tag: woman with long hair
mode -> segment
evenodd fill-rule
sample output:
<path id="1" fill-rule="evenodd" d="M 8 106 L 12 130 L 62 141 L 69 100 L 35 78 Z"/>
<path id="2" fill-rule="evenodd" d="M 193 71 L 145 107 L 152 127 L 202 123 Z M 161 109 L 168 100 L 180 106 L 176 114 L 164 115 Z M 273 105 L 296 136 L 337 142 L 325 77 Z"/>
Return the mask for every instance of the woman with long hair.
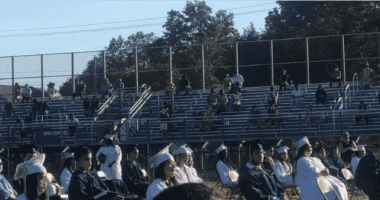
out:
<path id="1" fill-rule="evenodd" d="M 294 185 L 293 179 L 292 176 L 293 172 L 293 168 L 291 164 L 290 165 L 290 161 L 287 150 L 289 150 L 290 149 L 286 146 L 284 146 L 277 149 L 275 150 L 277 151 L 279 155 L 278 159 L 275 164 L 274 169 L 276 176 L 281 183 L 282 185 L 286 185 L 286 186 L 290 185 Z"/>
<path id="2" fill-rule="evenodd" d="M 67 193 L 68 191 L 68 187 L 69 187 L 72 174 L 73 173 L 75 168 L 75 164 L 74 153 L 66 153 L 64 156 L 65 160 L 64 161 L 64 165 L 63 165 L 60 178 L 60 182 Z"/>
<path id="3" fill-rule="evenodd" d="M 193 167 L 189 166 L 188 160 L 189 161 L 191 157 L 191 151 L 189 150 L 190 148 L 185 146 L 181 146 L 179 149 L 174 151 L 173 153 L 175 156 L 176 161 L 178 168 L 179 168 L 183 171 L 187 178 L 189 183 L 191 182 L 194 183 L 202 183 L 203 181 L 200 177 L 199 178 L 196 171 Z"/>
<path id="4" fill-rule="evenodd" d="M 342 174 L 341 169 L 345 168 L 345 162 L 343 161 L 341 157 L 341 153 L 339 150 L 338 146 L 333 146 L 330 150 L 328 157 L 327 161 L 328 159 L 329 167 L 331 172 L 330 174 L 338 178 L 343 181 L 344 181 L 343 175 Z"/>
<path id="5" fill-rule="evenodd" d="M 226 146 L 222 144 L 215 150 L 215 152 L 218 156 L 219 159 L 218 160 L 216 163 L 216 170 L 223 184 L 227 186 L 233 186 L 238 184 L 238 181 L 239 175 L 228 162 L 228 156 L 227 158 L 228 152 L 227 148 Z"/>
<path id="6" fill-rule="evenodd" d="M 295 145 L 298 150 L 298 154 L 295 160 L 294 166 L 295 176 L 294 175 L 295 184 L 299 186 L 301 191 L 300 199 L 311 199 L 315 200 L 318 199 L 322 200 L 324 198 L 318 186 L 316 181 L 319 176 L 323 176 L 326 181 L 330 182 L 334 189 L 342 200 L 347 200 L 347 190 L 343 182 L 329 174 L 329 171 L 318 158 L 311 157 L 312 152 L 312 148 L 307 137 L 303 137 L 303 138 L 296 142 Z M 336 197 L 335 192 L 330 192 L 325 195 L 330 199 L 335 199 Z"/>
<path id="7" fill-rule="evenodd" d="M 107 134 L 106 133 L 104 141 L 106 143 L 99 150 L 96 155 L 97 162 L 101 164 L 100 168 L 107 176 L 107 178 L 112 179 L 117 179 L 122 180 L 122 175 L 121 164 L 120 164 L 122 157 L 122 152 L 119 146 L 118 145 L 114 143 L 114 139 L 115 135 Z M 104 156 L 104 159 L 100 158 Z"/>
<path id="8" fill-rule="evenodd" d="M 147 192 L 146 197 L 147 200 L 153 200 L 153 198 L 159 194 L 167 188 L 170 187 L 178 185 L 174 175 L 174 170 L 176 165 L 173 156 L 168 153 L 161 153 L 157 155 L 156 155 L 154 159 L 155 173 L 155 179 L 148 188 Z"/>
<path id="9" fill-rule="evenodd" d="M 188 176 L 185 172 L 184 166 L 186 165 L 187 160 L 189 156 L 189 154 L 184 146 L 180 146 L 179 148 L 174 150 L 173 153 L 174 158 L 175 156 L 176 165 L 177 165 L 174 170 L 174 174 L 177 181 L 180 184 L 188 183 L 189 181 Z"/>

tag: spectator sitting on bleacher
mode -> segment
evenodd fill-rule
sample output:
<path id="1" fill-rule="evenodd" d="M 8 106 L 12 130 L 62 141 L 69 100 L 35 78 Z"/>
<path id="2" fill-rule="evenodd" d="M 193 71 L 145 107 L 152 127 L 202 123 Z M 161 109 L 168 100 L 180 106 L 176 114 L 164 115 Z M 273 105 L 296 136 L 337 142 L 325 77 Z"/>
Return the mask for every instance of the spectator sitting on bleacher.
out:
<path id="1" fill-rule="evenodd" d="M 123 83 L 121 78 L 119 78 L 117 84 L 116 82 L 114 87 L 116 90 L 120 89 L 124 89 L 124 83 Z"/>
<path id="2" fill-rule="evenodd" d="M 306 110 L 306 119 L 304 125 L 309 125 L 309 126 L 313 124 L 315 124 L 316 120 L 314 116 L 314 110 L 312 106 L 312 104 L 309 104 Z"/>
<path id="3" fill-rule="evenodd" d="M 261 115 L 258 109 L 255 104 L 252 107 L 251 111 L 250 112 L 250 116 L 247 122 L 247 127 L 245 128 L 249 130 L 250 126 L 255 124 L 256 122 L 257 124 L 257 129 L 258 127 L 261 131 L 262 129 L 262 122 Z"/>
<path id="4" fill-rule="evenodd" d="M 188 96 L 190 90 L 191 90 L 190 82 L 187 78 L 185 74 L 183 74 L 182 79 L 181 81 L 180 79 L 179 85 L 177 89 L 177 96 L 181 91 L 185 91 Z"/>
<path id="5" fill-rule="evenodd" d="M 174 109 L 174 107 L 171 101 L 167 99 L 166 99 L 164 103 L 164 108 L 166 108 L 170 118 L 172 117 Z"/>
<path id="6" fill-rule="evenodd" d="M 17 118 L 12 101 L 9 100 L 8 99 L 3 107 L 3 114 L 2 119 L 0 125 L 4 121 L 5 117 L 9 117 L 11 121 L 15 116 Z"/>
<path id="7" fill-rule="evenodd" d="M 340 71 L 338 66 L 337 65 L 334 67 L 334 71 L 330 73 L 330 87 L 332 87 L 332 83 L 334 82 L 338 82 L 338 87 L 341 87 L 341 71 Z"/>
<path id="8" fill-rule="evenodd" d="M 28 84 L 26 84 L 23 92 L 23 98 L 21 102 L 21 103 L 25 103 L 24 102 L 25 99 L 27 104 L 29 100 L 32 96 L 32 90 L 30 89 Z"/>
<path id="9" fill-rule="evenodd" d="M 374 76 L 374 71 L 369 66 L 369 62 L 367 61 L 365 65 L 366 65 L 359 74 L 359 77 L 361 77 L 361 82 L 360 80 L 361 86 L 361 88 L 363 89 L 367 86 L 365 85 L 369 85 L 371 84 L 371 80 Z"/>
<path id="10" fill-rule="evenodd" d="M 168 121 L 170 120 L 170 116 L 167 109 L 166 108 L 162 108 L 164 109 L 161 109 L 159 116 L 160 122 L 161 120 L 160 127 L 160 128 L 162 132 L 164 137 L 167 137 L 167 133 L 169 132 L 168 125 Z"/>
<path id="11" fill-rule="evenodd" d="M 190 124 L 190 125 L 193 129 L 198 128 L 201 130 L 205 129 L 204 128 L 203 123 L 204 117 L 204 113 L 202 112 L 197 112 L 197 110 L 194 114 L 194 116 L 191 123 Z"/>
<path id="12" fill-rule="evenodd" d="M 233 95 L 232 94 L 233 100 L 233 110 L 236 111 L 240 111 L 241 107 L 241 102 L 242 96 L 240 92 L 237 93 Z"/>
<path id="13" fill-rule="evenodd" d="M 69 136 L 75 136 L 73 135 L 77 133 L 77 127 L 79 123 L 79 121 L 77 118 L 76 119 L 74 114 L 70 114 L 70 118 L 66 121 L 69 122 Z"/>
<path id="14" fill-rule="evenodd" d="M 294 111 L 294 104 L 295 106 L 295 107 L 299 109 L 300 108 L 300 104 L 304 96 L 304 92 L 300 90 L 299 91 L 299 87 L 298 84 L 295 84 L 295 88 L 292 92 L 291 107 L 291 111 Z"/>
<path id="15" fill-rule="evenodd" d="M 166 83 L 165 81 L 164 86 L 165 84 L 166 95 L 169 96 L 170 94 L 174 94 L 175 90 L 176 92 L 176 87 L 174 83 L 170 82 Z"/>
<path id="16" fill-rule="evenodd" d="M 96 95 L 94 95 L 92 100 L 93 101 L 89 102 L 89 108 L 88 106 L 89 112 L 89 117 L 95 117 L 96 115 L 96 111 L 99 107 L 100 106 L 100 102 L 98 100 Z"/>
<path id="17" fill-rule="evenodd" d="M 243 87 L 244 79 L 242 75 L 241 74 L 237 74 L 235 71 L 233 74 L 232 80 L 232 84 L 231 91 L 235 92 L 236 93 L 237 91 L 241 92 L 241 90 Z"/>
<path id="18" fill-rule="evenodd" d="M 324 104 L 326 99 L 327 95 L 326 91 L 323 88 L 321 84 L 320 86 L 319 84 L 318 89 L 315 94 L 317 106 L 319 103 L 320 101 L 323 105 Z"/>
<path id="19" fill-rule="evenodd" d="M 74 92 L 72 96 L 73 100 L 74 101 L 75 101 L 75 97 L 78 96 L 80 96 L 82 100 L 83 100 L 85 96 L 85 92 L 86 86 L 83 82 L 83 81 L 82 79 L 76 87 L 75 92 L 75 94 Z"/>
<path id="20" fill-rule="evenodd" d="M 275 90 L 273 86 L 271 86 L 270 89 L 270 93 L 267 99 L 267 102 L 269 106 L 274 105 L 276 107 L 277 107 L 279 96 L 277 92 Z"/>
<path id="21" fill-rule="evenodd" d="M 217 102 L 218 102 L 216 114 L 220 113 L 221 112 L 226 112 L 226 109 L 228 100 L 226 94 L 225 95 L 224 90 L 221 89 L 219 93 L 219 96 Z"/>
<path id="22" fill-rule="evenodd" d="M 230 91 L 232 83 L 232 78 L 228 75 L 230 74 L 226 74 L 226 76 L 223 80 L 221 84 L 221 90 L 222 88 L 225 92 L 226 90 L 226 93 L 230 93 L 227 91 Z"/>
<path id="23" fill-rule="evenodd" d="M 279 119 L 277 117 L 277 113 L 278 113 L 276 108 L 274 104 L 273 104 L 268 108 L 268 112 L 269 116 L 266 121 L 267 123 L 267 124 L 265 128 L 269 128 L 271 125 L 275 125 L 276 128 L 281 130 L 281 125 Z"/>
<path id="24" fill-rule="evenodd" d="M 15 92 L 13 102 L 15 102 L 17 100 L 18 103 L 20 103 L 20 99 L 22 99 L 22 95 L 21 88 L 18 83 L 15 83 Z"/>
<path id="25" fill-rule="evenodd" d="M 49 113 L 50 108 L 49 108 L 48 104 L 44 101 L 40 101 L 38 104 L 38 108 L 37 111 L 39 115 L 48 115 Z"/>
<path id="26" fill-rule="evenodd" d="M 226 112 L 233 112 L 234 110 L 234 96 L 229 94 L 227 94 L 227 99 L 228 99 L 226 108 Z"/>
<path id="27" fill-rule="evenodd" d="M 356 125 L 359 125 L 361 120 L 364 119 L 366 123 L 367 126 L 368 124 L 370 119 L 369 119 L 367 107 L 366 103 L 363 101 L 362 100 L 357 108 L 357 114 L 355 119 L 356 123 Z"/>
<path id="28" fill-rule="evenodd" d="M 211 110 L 217 107 L 218 101 L 218 96 L 212 87 L 211 90 L 209 97 L 207 99 L 207 106 L 208 110 Z"/>
<path id="29" fill-rule="evenodd" d="M 285 92 L 286 91 L 290 81 L 289 76 L 287 73 L 286 69 L 282 69 L 282 71 L 280 75 L 280 86 L 279 91 L 282 91 L 283 88 Z"/>
<path id="30" fill-rule="evenodd" d="M 111 83 L 110 83 L 108 78 L 104 78 L 103 82 L 101 86 L 101 99 L 103 99 L 106 95 L 107 97 L 108 99 L 108 95 L 113 92 L 113 87 Z"/>

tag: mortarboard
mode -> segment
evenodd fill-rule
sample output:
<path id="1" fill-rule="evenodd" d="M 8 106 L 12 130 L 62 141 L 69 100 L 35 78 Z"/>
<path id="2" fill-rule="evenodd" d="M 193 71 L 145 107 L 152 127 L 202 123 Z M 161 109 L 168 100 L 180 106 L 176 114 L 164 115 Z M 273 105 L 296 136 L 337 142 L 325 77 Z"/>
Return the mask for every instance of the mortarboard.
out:
<path id="1" fill-rule="evenodd" d="M 243 145 L 243 147 L 247 148 L 247 151 L 250 152 L 260 150 L 264 151 L 265 142 L 261 139 L 259 139 L 257 140 L 244 142 L 242 145 Z"/>
<path id="2" fill-rule="evenodd" d="M 226 150 L 227 150 L 227 147 L 223 144 L 221 144 L 215 151 L 216 154 L 219 154 L 221 151 Z"/>
<path id="3" fill-rule="evenodd" d="M 86 155 L 92 152 L 88 149 L 87 145 L 90 143 L 86 143 L 81 145 L 80 145 L 71 149 L 70 152 L 70 153 L 74 153 L 74 157 L 76 161 L 77 160 L 83 156 L 84 155 Z"/>
<path id="4" fill-rule="evenodd" d="M 159 154 L 155 157 L 155 159 L 154 164 L 155 168 L 159 166 L 162 163 L 166 161 L 170 160 L 174 161 L 174 159 L 172 155 L 168 153 L 161 153 Z"/>
<path id="5" fill-rule="evenodd" d="M 169 153 L 169 149 L 172 145 L 172 143 L 171 143 L 165 147 L 159 152 L 151 158 L 148 161 L 148 166 L 152 167 L 150 168 L 155 167 L 159 165 L 156 165 L 156 160 L 158 160 L 157 157 L 162 154 L 166 154 L 165 153 L 170 155 Z M 161 162 L 159 164 L 163 162 L 162 159 L 164 158 L 160 158 L 161 160 Z M 157 162 L 158 164 L 158 161 Z"/>
<path id="6" fill-rule="evenodd" d="M 182 146 L 177 149 L 173 151 L 173 155 L 185 154 L 190 155 L 191 155 L 190 151 L 187 149 L 186 145 L 184 145 Z"/>
<path id="7" fill-rule="evenodd" d="M 365 151 L 365 146 L 368 146 L 366 145 L 358 145 L 357 148 L 358 151 Z"/>
<path id="8" fill-rule="evenodd" d="M 280 154 L 283 153 L 288 153 L 289 148 L 286 146 L 282 146 L 284 147 L 281 147 L 275 150 Z"/>
<path id="9" fill-rule="evenodd" d="M 295 147 L 298 149 L 300 149 L 303 145 L 307 144 L 310 145 L 308 138 L 306 136 L 302 138 L 295 143 Z"/>
<path id="10" fill-rule="evenodd" d="M 130 144 L 132 145 L 128 145 L 126 148 L 126 152 L 129 153 L 135 151 L 133 150 L 138 150 L 138 145 L 136 144 Z"/>

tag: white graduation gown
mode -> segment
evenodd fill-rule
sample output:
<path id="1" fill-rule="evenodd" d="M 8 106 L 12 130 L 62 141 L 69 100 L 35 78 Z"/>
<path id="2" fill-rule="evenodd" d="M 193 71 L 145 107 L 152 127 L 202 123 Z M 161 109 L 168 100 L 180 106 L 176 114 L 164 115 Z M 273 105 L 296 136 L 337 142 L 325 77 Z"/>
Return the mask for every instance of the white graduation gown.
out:
<path id="1" fill-rule="evenodd" d="M 274 169 L 273 169 L 275 173 L 277 178 L 281 183 L 283 185 L 287 186 L 294 185 L 294 183 L 292 177 L 293 167 L 290 165 L 284 164 L 277 160 L 275 164 Z"/>
<path id="2" fill-rule="evenodd" d="M 351 160 L 351 164 L 353 175 L 355 175 L 356 170 L 359 163 L 361 159 L 362 158 L 360 158 L 357 156 L 353 157 Z"/>
<path id="3" fill-rule="evenodd" d="M 72 174 L 72 172 L 71 171 L 67 169 L 67 166 L 62 172 L 60 178 L 61 185 L 62 185 L 66 192 L 68 192 L 68 189 L 70 182 Z"/>
<path id="4" fill-rule="evenodd" d="M 177 181 L 179 185 L 186 183 L 190 182 L 189 181 L 187 176 L 185 172 L 180 168 L 176 166 L 174 170 L 174 174 Z"/>
<path id="5" fill-rule="evenodd" d="M 19 194 L 15 200 L 28 200 L 25 192 L 20 195 Z"/>
<path id="6" fill-rule="evenodd" d="M 321 176 L 321 172 L 326 169 L 322 163 L 319 158 L 307 157 L 301 157 L 297 162 L 296 170 L 295 183 L 300 187 L 301 191 L 301 200 L 323 200 L 324 198 L 316 182 L 317 177 Z M 335 190 L 342 200 L 348 200 L 347 190 L 343 182 L 333 176 L 329 175 L 330 176 L 324 176 L 325 180 L 329 181 L 332 185 Z M 334 192 L 331 192 L 325 195 L 330 199 L 335 199 L 336 197 Z"/>
<path id="7" fill-rule="evenodd" d="M 182 169 L 186 174 L 188 178 L 188 182 L 193 183 L 203 183 L 203 180 L 199 177 L 198 176 L 196 171 L 195 168 L 189 167 L 186 165 L 185 164 L 182 168 Z"/>
<path id="8" fill-rule="evenodd" d="M 100 148 L 96 155 L 96 158 L 99 163 L 98 156 L 102 153 L 106 155 L 105 163 L 101 165 L 100 169 L 107 175 L 107 178 L 112 179 L 117 179 L 121 180 L 122 178 L 122 171 L 120 161 L 121 163 L 122 156 L 122 152 L 119 146 L 115 145 L 114 147 L 110 146 L 108 147 L 104 146 Z M 117 162 L 111 166 L 113 167 L 108 167 L 108 166 L 111 162 L 115 161 Z"/>
<path id="9" fill-rule="evenodd" d="M 165 183 L 164 183 L 162 179 L 158 178 L 157 178 L 150 184 L 147 190 L 146 199 L 147 200 L 153 200 L 155 196 L 156 196 L 166 189 L 167 188 L 168 188 Z"/>
<path id="10" fill-rule="evenodd" d="M 223 184 L 229 187 L 233 185 L 233 184 L 236 185 L 238 184 L 238 177 L 236 181 L 232 181 L 229 175 L 229 173 L 231 170 L 226 164 L 219 160 L 216 166 L 218 172 L 221 180 Z"/>

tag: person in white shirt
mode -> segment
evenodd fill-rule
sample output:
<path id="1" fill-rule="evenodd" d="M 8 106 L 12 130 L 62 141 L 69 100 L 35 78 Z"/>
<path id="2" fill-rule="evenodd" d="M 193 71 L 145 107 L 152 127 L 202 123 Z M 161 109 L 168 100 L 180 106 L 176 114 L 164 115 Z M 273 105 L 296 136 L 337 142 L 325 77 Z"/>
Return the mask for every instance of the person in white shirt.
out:
<path id="1" fill-rule="evenodd" d="M 108 179 L 117 179 L 122 180 L 122 175 L 121 164 L 120 164 L 122 157 L 122 152 L 120 148 L 116 143 L 115 145 L 114 139 L 116 135 L 106 134 L 104 139 L 105 145 L 101 147 L 98 151 L 96 155 L 97 162 L 101 164 L 100 168 L 106 175 Z"/>
<path id="2" fill-rule="evenodd" d="M 298 154 L 295 160 L 294 166 L 295 178 L 295 184 L 299 186 L 301 191 L 300 199 L 324 199 L 321 191 L 318 186 L 316 181 L 318 177 L 323 176 L 325 181 L 328 181 L 332 186 L 341 200 L 348 200 L 347 190 L 345 184 L 337 178 L 329 174 L 329 171 L 324 165 L 319 158 L 311 157 L 313 151 L 311 146 L 307 137 L 303 137 L 294 144 L 298 150 Z M 328 199 L 333 199 L 338 198 L 334 192 L 330 192 L 326 194 Z"/>
<path id="3" fill-rule="evenodd" d="M 362 158 L 367 155 L 365 148 L 366 145 L 358 145 L 357 148 L 357 152 L 355 156 L 351 159 L 351 166 L 354 176 L 356 171 L 356 170 L 359 163 Z"/>
<path id="4" fill-rule="evenodd" d="M 279 157 L 275 164 L 274 169 L 273 169 L 275 173 L 277 178 L 281 183 L 282 185 L 287 186 L 294 185 L 293 178 L 292 179 L 293 172 L 293 168 L 290 162 L 287 150 L 289 150 L 290 149 L 286 146 L 284 146 L 277 149 L 276 148 L 277 153 L 278 151 Z"/>
<path id="5" fill-rule="evenodd" d="M 179 185 L 176 180 L 174 174 L 174 170 L 176 165 L 173 156 L 168 153 L 168 151 L 166 152 L 161 152 L 153 157 L 152 160 L 154 160 L 155 173 L 155 177 L 156 179 L 152 182 L 148 188 L 147 192 L 146 197 L 147 200 L 153 200 L 155 196 L 156 196 L 169 187 Z"/>
<path id="6" fill-rule="evenodd" d="M 244 80 L 243 76 L 241 74 L 237 74 L 236 72 L 233 73 L 232 82 L 232 86 L 231 91 L 237 92 L 236 91 L 237 89 L 240 93 L 241 91 L 239 90 L 241 90 L 243 86 Z"/>
<path id="7" fill-rule="evenodd" d="M 227 161 L 227 159 L 228 151 L 226 146 L 222 144 L 215 150 L 215 153 L 218 155 L 219 159 L 216 165 L 216 169 L 219 176 L 223 184 L 229 187 L 234 186 L 236 186 L 238 183 L 239 174 L 237 173 Z"/>
<path id="8" fill-rule="evenodd" d="M 69 187 L 72 174 L 75 168 L 75 164 L 74 153 L 70 152 L 68 152 L 64 154 L 64 162 L 63 169 L 60 176 L 60 182 L 64 189 L 65 189 L 66 193 L 68 192 L 68 187 Z"/>
<path id="9" fill-rule="evenodd" d="M 295 107 L 299 109 L 300 108 L 300 104 L 302 100 L 304 97 L 304 91 L 300 90 L 299 91 L 299 87 L 298 84 L 295 84 L 295 90 L 292 91 L 291 109 L 291 111 L 293 111 Z"/>

